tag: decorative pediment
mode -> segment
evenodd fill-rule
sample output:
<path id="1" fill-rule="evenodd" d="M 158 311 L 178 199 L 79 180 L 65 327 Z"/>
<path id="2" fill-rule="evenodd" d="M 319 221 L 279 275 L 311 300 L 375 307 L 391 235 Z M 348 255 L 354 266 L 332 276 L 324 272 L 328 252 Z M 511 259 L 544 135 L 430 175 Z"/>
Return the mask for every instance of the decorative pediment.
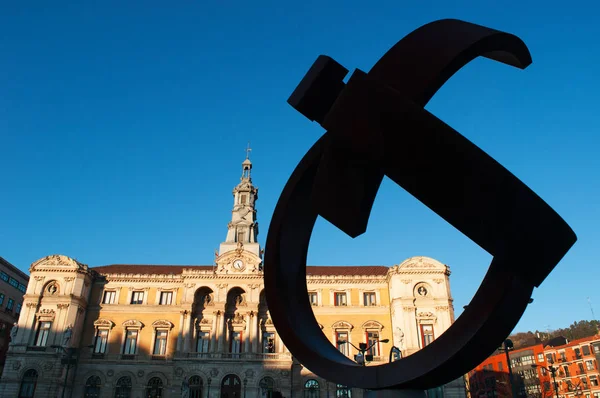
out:
<path id="1" fill-rule="evenodd" d="M 170 321 L 166 320 L 157 320 L 153 322 L 152 325 L 155 328 L 166 328 L 171 329 L 174 325 Z"/>
<path id="2" fill-rule="evenodd" d="M 241 325 L 245 324 L 245 321 L 244 316 L 238 313 L 236 313 L 230 320 L 230 321 L 232 324 Z"/>
<path id="3" fill-rule="evenodd" d="M 122 326 L 126 328 L 138 328 L 140 329 L 144 327 L 143 323 L 137 320 L 132 319 L 124 322 L 123 322 Z"/>
<path id="4" fill-rule="evenodd" d="M 398 267 L 400 270 L 405 269 L 413 269 L 436 270 L 445 270 L 446 266 L 438 261 L 432 258 L 424 256 L 415 256 L 417 257 L 412 257 L 402 262 Z"/>
<path id="5" fill-rule="evenodd" d="M 347 329 L 351 330 L 355 327 L 353 325 L 348 322 L 344 321 L 337 321 L 339 322 L 335 322 L 332 326 L 333 329 Z"/>
<path id="6" fill-rule="evenodd" d="M 115 323 L 110 320 L 106 319 L 99 319 L 94 322 L 94 326 L 97 328 L 107 328 L 112 329 L 115 325 Z"/>
<path id="7" fill-rule="evenodd" d="M 385 327 L 382 324 L 376 321 L 372 320 L 365 322 L 362 326 L 363 329 L 374 329 L 381 330 Z"/>
<path id="8" fill-rule="evenodd" d="M 215 260 L 217 267 L 217 273 L 250 273 L 257 272 L 262 261 L 260 257 L 253 253 L 244 249 L 243 245 L 239 245 L 236 249 L 228 251 L 216 257 Z"/>
<path id="9" fill-rule="evenodd" d="M 47 270 L 52 270 L 61 269 L 65 270 L 86 271 L 88 268 L 88 266 L 73 259 L 67 256 L 63 255 L 56 254 L 54 255 L 47 256 L 33 263 L 30 268 L 30 272 L 36 271 Z"/>

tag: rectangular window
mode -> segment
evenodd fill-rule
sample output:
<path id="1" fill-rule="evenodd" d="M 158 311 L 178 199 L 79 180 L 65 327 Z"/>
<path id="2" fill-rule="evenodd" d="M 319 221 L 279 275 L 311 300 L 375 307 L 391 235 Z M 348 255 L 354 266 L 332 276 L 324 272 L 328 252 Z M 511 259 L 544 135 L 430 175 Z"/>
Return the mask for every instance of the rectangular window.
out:
<path id="1" fill-rule="evenodd" d="M 539 362 L 543 362 L 544 360 L 544 355 L 543 353 L 539 353 L 537 356 L 538 363 Z"/>
<path id="2" fill-rule="evenodd" d="M 587 370 L 594 370 L 594 361 L 592 360 L 587 360 L 586 362 L 585 360 Z"/>
<path id="3" fill-rule="evenodd" d="M 247 198 L 248 197 L 244 194 L 243 193 L 240 197 L 240 203 L 242 204 L 246 204 Z"/>
<path id="4" fill-rule="evenodd" d="M 138 333 L 138 330 L 132 329 L 127 329 L 126 332 L 125 342 L 123 352 L 123 354 L 128 355 L 135 355 L 136 353 Z"/>
<path id="5" fill-rule="evenodd" d="M 231 338 L 230 343 L 230 352 L 233 353 L 241 353 L 242 351 L 242 332 L 240 331 L 232 331 L 230 334 Z"/>
<path id="6" fill-rule="evenodd" d="M 209 332 L 205 331 L 198 331 L 197 336 L 197 343 L 196 348 L 197 352 L 202 353 L 207 353 L 209 352 L 209 348 L 210 338 Z"/>
<path id="7" fill-rule="evenodd" d="M 161 292 L 160 295 L 160 300 L 159 305 L 170 305 L 172 304 L 173 292 Z"/>
<path id="8" fill-rule="evenodd" d="M 142 291 L 133 291 L 132 293 L 131 304 L 142 304 L 144 299 L 144 292 Z"/>
<path id="9" fill-rule="evenodd" d="M 35 341 L 35 346 L 39 346 L 42 347 L 46 346 L 52 323 L 52 322 L 47 321 L 43 321 L 39 323 Z"/>
<path id="10" fill-rule="evenodd" d="M 566 377 L 570 377 L 570 371 L 568 366 L 565 366 L 563 367 L 564 371 Z"/>
<path id="11" fill-rule="evenodd" d="M 580 379 L 583 385 L 583 389 L 585 390 L 588 389 L 588 382 L 586 378 L 584 377 L 583 377 Z"/>
<path id="12" fill-rule="evenodd" d="M 546 354 L 546 359 L 548 363 L 553 364 L 554 362 L 552 354 Z"/>
<path id="13" fill-rule="evenodd" d="M 579 348 L 575 348 L 574 350 L 576 358 L 578 359 L 581 358 L 581 350 Z"/>
<path id="14" fill-rule="evenodd" d="M 503 364 L 502 362 L 498 362 L 498 369 L 501 373 L 503 370 Z"/>
<path id="15" fill-rule="evenodd" d="M 14 299 L 10 298 L 9 298 L 7 303 L 6 310 L 8 311 L 12 311 L 14 306 Z"/>
<path id="16" fill-rule="evenodd" d="M 108 330 L 106 329 L 98 329 L 96 333 L 94 347 L 94 354 L 102 354 L 106 353 L 106 351 L 108 340 Z"/>
<path id="17" fill-rule="evenodd" d="M 379 356 L 379 333 L 377 332 L 371 331 L 367 331 L 366 334 L 367 347 L 368 347 L 367 353 L 368 355 Z"/>
<path id="18" fill-rule="evenodd" d="M 237 241 L 240 242 L 244 242 L 244 232 L 238 232 L 237 235 Z"/>
<path id="19" fill-rule="evenodd" d="M 583 355 L 590 355 L 590 349 L 589 345 L 586 345 L 582 346 Z"/>
<path id="20" fill-rule="evenodd" d="M 310 292 L 308 293 L 309 297 L 309 300 L 312 306 L 318 306 L 318 297 L 317 292 Z"/>
<path id="21" fill-rule="evenodd" d="M 561 362 L 562 361 L 566 361 L 566 356 L 564 351 L 559 353 L 560 357 Z"/>
<path id="22" fill-rule="evenodd" d="M 578 365 L 578 369 L 580 373 L 578 374 L 583 374 L 584 372 L 584 367 L 583 363 L 579 362 L 581 363 L 576 364 Z"/>
<path id="23" fill-rule="evenodd" d="M 376 294 L 373 292 L 364 292 L 363 295 L 364 306 L 375 306 L 376 304 Z"/>
<path id="24" fill-rule="evenodd" d="M 349 350 L 348 337 L 348 333 L 346 332 L 336 332 L 336 346 L 338 350 L 342 353 L 347 356 L 349 355 Z"/>
<path id="25" fill-rule="evenodd" d="M 4 294 L 0 293 L 0 306 L 3 305 L 4 300 L 5 296 Z"/>
<path id="26" fill-rule="evenodd" d="M 18 303 L 16 307 L 15 313 L 16 315 L 20 315 L 22 307 L 22 303 Z"/>
<path id="27" fill-rule="evenodd" d="M 597 376 L 590 376 L 590 382 L 591 386 L 597 386 L 599 385 Z"/>
<path id="28" fill-rule="evenodd" d="M 15 279 L 11 277 L 9 280 L 9 284 L 14 287 L 18 289 L 19 285 L 19 282 Z"/>
<path id="29" fill-rule="evenodd" d="M 19 284 L 18 288 L 21 292 L 26 293 L 26 289 L 28 288 L 24 285 L 20 283 Z"/>
<path id="30" fill-rule="evenodd" d="M 0 272 L 0 277 L 3 281 L 8 282 L 9 280 L 9 276 L 4 272 Z"/>
<path id="31" fill-rule="evenodd" d="M 157 330 L 156 333 L 155 338 L 153 355 L 158 355 L 162 356 L 166 355 L 166 351 L 167 339 L 168 332 L 164 330 Z"/>
<path id="32" fill-rule="evenodd" d="M 275 334 L 271 332 L 265 332 L 263 335 L 263 353 L 275 353 Z"/>
<path id="33" fill-rule="evenodd" d="M 594 346 L 593 344 L 593 349 L 595 353 L 600 353 L 600 345 L 595 344 Z"/>
<path id="34" fill-rule="evenodd" d="M 347 304 L 346 293 L 344 292 L 338 292 L 334 293 L 334 302 L 335 306 L 346 306 Z"/>
<path id="35" fill-rule="evenodd" d="M 429 324 L 422 324 L 421 327 L 422 347 L 424 347 L 428 345 L 434 340 L 433 325 Z"/>
<path id="36" fill-rule="evenodd" d="M 105 291 L 104 294 L 102 303 L 105 304 L 115 304 L 116 300 L 116 291 Z"/>

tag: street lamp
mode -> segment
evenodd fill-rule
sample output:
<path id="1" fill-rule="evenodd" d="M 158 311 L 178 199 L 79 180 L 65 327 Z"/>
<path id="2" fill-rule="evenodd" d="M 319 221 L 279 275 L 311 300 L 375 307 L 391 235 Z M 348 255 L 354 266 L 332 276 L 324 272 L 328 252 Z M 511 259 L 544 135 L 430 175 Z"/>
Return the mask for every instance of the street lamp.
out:
<path id="1" fill-rule="evenodd" d="M 51 345 L 51 348 L 57 349 L 61 349 L 65 355 L 61 359 L 61 364 L 66 365 L 66 369 L 64 381 L 63 385 L 62 398 L 65 398 L 67 388 L 68 376 L 71 365 L 76 365 L 77 361 L 76 355 L 78 352 L 77 348 L 73 347 L 68 347 L 66 348 L 62 346 L 58 345 Z M 84 348 L 93 348 L 93 345 L 89 345 Z M 72 390 L 71 395 L 72 397 Z"/>
<path id="2" fill-rule="evenodd" d="M 359 365 L 366 366 L 366 361 L 370 362 L 373 361 L 373 355 L 366 355 L 365 353 L 368 351 L 379 342 L 384 343 L 388 343 L 390 339 L 385 339 L 379 340 L 374 341 L 371 345 L 367 346 L 367 343 L 359 343 L 359 347 L 357 347 L 348 341 L 340 340 L 337 341 L 338 345 L 348 344 L 355 348 L 360 354 L 355 355 L 355 360 Z"/>
<path id="3" fill-rule="evenodd" d="M 212 381 L 211 377 L 208 377 L 207 380 L 207 387 L 208 385 L 207 392 L 207 398 L 211 397 L 210 396 L 210 392 L 211 382 Z"/>
<path id="4" fill-rule="evenodd" d="M 397 347 L 396 346 L 392 346 L 390 350 L 389 359 L 389 363 L 402 359 L 402 354 L 401 350 Z"/>
<path id="5" fill-rule="evenodd" d="M 556 380 L 556 372 L 559 369 L 551 365 L 546 368 L 549 372 L 550 372 L 553 379 L 553 383 L 555 392 L 556 398 L 559 398 L 558 387 Z M 539 367 L 539 365 L 535 364 L 532 365 L 532 367 L 535 368 Z M 543 365 L 542 368 L 544 368 Z"/>

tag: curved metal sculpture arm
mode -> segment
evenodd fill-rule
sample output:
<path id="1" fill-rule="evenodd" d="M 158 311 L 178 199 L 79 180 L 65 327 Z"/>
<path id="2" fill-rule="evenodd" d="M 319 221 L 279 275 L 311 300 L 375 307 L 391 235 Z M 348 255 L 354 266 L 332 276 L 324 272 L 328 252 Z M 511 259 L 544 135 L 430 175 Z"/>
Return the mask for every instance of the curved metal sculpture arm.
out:
<path id="1" fill-rule="evenodd" d="M 366 388 L 429 388 L 453 380 L 474 367 L 497 347 L 512 330 L 524 312 L 534 287 L 540 284 L 576 240 L 574 233 L 552 209 L 519 180 L 479 148 L 422 107 L 449 77 L 472 59 L 481 55 L 520 67 L 526 67 L 531 61 L 526 46 L 515 36 L 456 20 L 442 20 L 423 26 L 404 38 L 385 55 L 368 74 L 356 70 L 346 87 L 342 80 L 347 70 L 327 57 L 320 57 L 291 97 L 289 102 L 310 119 L 319 121 L 328 131 L 305 155 L 288 181 L 277 204 L 268 233 L 265 256 L 265 276 L 266 296 L 274 324 L 287 347 L 310 370 L 335 383 Z M 365 232 L 373 200 L 385 174 L 494 256 L 483 282 L 463 315 L 435 341 L 416 353 L 392 364 L 365 368 L 348 359 L 332 346 L 319 328 L 309 303 L 306 282 L 306 259 L 310 238 L 317 216 L 321 215 L 352 237 Z M 339 190 L 351 184 L 355 195 L 342 202 L 333 200 Z M 400 156 L 389 148 L 393 146 L 411 148 Z"/>

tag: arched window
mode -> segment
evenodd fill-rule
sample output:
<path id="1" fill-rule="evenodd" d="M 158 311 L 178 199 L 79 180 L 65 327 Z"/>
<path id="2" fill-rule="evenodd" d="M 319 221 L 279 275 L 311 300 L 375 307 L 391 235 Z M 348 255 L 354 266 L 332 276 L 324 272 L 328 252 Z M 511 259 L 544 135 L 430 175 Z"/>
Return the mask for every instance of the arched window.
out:
<path id="1" fill-rule="evenodd" d="M 99 376 L 92 376 L 87 379 L 85 386 L 84 397 L 87 398 L 97 398 L 100 396 L 101 380 Z"/>
<path id="2" fill-rule="evenodd" d="M 304 398 L 319 398 L 320 394 L 320 387 L 318 381 L 313 379 L 308 379 L 310 380 L 307 380 L 304 386 Z"/>
<path id="3" fill-rule="evenodd" d="M 158 377 L 152 377 L 148 382 L 148 384 L 146 390 L 146 397 L 149 398 L 162 398 L 163 384 L 162 380 Z"/>
<path id="4" fill-rule="evenodd" d="M 203 382 L 200 376 L 192 376 L 189 380 L 189 398 L 202 398 L 202 392 Z"/>
<path id="5" fill-rule="evenodd" d="M 118 380 L 116 385 L 114 398 L 130 398 L 131 394 L 132 384 L 131 378 L 129 376 L 126 376 L 122 377 Z"/>
<path id="6" fill-rule="evenodd" d="M 233 374 L 229 374 L 224 377 L 221 383 L 221 398 L 241 398 L 241 381 L 238 376 Z"/>
<path id="7" fill-rule="evenodd" d="M 336 397 L 339 398 L 351 398 L 351 388 L 344 386 L 340 384 L 337 384 L 336 387 Z"/>
<path id="8" fill-rule="evenodd" d="M 37 382 L 38 374 L 36 370 L 32 369 L 26 371 L 22 379 L 20 388 L 19 393 L 19 398 L 33 398 L 35 391 Z"/>
<path id="9" fill-rule="evenodd" d="M 270 395 L 274 390 L 274 379 L 270 377 L 263 377 L 259 383 L 259 385 L 262 396 L 270 396 Z"/>

